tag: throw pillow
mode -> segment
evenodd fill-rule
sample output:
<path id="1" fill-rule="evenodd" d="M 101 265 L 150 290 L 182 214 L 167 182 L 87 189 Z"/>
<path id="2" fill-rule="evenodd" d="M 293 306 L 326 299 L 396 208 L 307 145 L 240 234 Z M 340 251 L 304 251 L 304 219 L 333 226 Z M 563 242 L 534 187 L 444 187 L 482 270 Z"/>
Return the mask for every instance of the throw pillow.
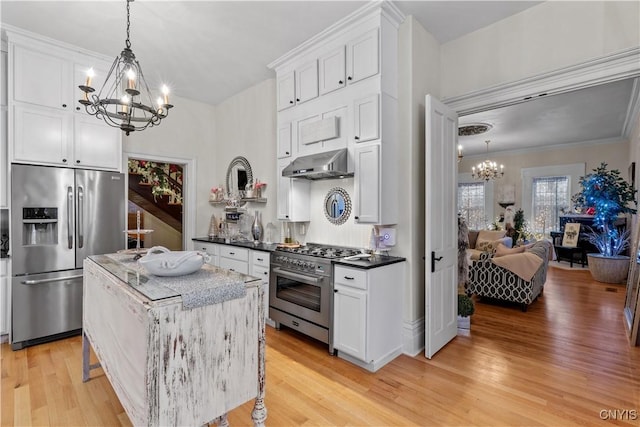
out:
<path id="1" fill-rule="evenodd" d="M 478 243 L 477 242 L 476 249 L 483 252 L 494 252 L 497 247 L 502 244 L 503 244 L 502 240 L 497 240 L 493 241 L 482 241 Z"/>
<path id="2" fill-rule="evenodd" d="M 506 235 L 504 230 L 491 231 L 487 230 L 480 230 L 476 242 L 475 249 L 486 252 L 492 252 L 497 246 L 500 241 L 498 241 Z"/>

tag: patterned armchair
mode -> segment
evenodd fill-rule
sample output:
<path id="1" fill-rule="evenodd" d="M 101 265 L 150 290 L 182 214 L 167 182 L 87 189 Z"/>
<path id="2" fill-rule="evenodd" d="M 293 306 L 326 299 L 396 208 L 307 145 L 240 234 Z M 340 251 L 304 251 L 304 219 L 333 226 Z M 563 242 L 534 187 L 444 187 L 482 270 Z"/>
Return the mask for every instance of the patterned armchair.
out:
<path id="1" fill-rule="evenodd" d="M 536 243 L 526 251 L 534 254 L 542 259 L 542 263 L 530 280 L 526 280 L 509 270 L 492 262 L 493 253 L 489 252 L 483 252 L 478 260 L 474 261 L 470 268 L 469 278 L 464 289 L 468 295 L 476 295 L 521 304 L 522 311 L 526 312 L 528 305 L 534 301 L 542 292 L 546 278 L 551 245 L 544 240 Z M 523 254 L 515 254 L 509 256 L 516 257 Z"/>

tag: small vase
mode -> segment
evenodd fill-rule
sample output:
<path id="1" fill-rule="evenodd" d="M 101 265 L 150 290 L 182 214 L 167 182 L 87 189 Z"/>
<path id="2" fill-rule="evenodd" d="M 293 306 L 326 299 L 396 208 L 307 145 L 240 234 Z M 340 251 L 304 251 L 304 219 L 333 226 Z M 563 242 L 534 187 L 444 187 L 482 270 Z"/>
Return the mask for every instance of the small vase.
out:
<path id="1" fill-rule="evenodd" d="M 251 230 L 253 238 L 254 238 L 254 242 L 259 242 L 262 240 L 263 236 L 263 228 L 260 217 L 260 212 L 256 210 L 255 213 L 254 222 L 253 222 Z"/>

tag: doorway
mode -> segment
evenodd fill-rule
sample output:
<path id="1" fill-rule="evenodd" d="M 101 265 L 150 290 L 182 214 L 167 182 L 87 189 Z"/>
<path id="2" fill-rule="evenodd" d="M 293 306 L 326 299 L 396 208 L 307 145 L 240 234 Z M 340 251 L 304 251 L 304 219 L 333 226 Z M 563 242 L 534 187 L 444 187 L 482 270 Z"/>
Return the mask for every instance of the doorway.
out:
<path id="1" fill-rule="evenodd" d="M 193 236 L 194 213 L 194 160 L 134 153 L 126 153 L 125 158 L 127 169 L 127 197 L 128 205 L 127 218 L 129 231 L 139 228 L 147 232 L 141 236 L 141 247 L 163 246 L 174 251 L 186 250 L 190 247 L 189 236 Z M 129 242 L 129 246 L 136 247 L 135 235 Z"/>

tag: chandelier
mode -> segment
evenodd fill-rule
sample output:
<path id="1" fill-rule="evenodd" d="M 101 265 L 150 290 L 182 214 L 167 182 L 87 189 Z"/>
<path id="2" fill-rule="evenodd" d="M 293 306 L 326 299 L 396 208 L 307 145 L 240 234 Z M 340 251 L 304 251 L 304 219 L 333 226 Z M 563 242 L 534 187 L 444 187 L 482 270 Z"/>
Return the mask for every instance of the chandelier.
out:
<path id="1" fill-rule="evenodd" d="M 161 88 L 163 96 L 158 98 L 154 104 L 152 95 L 145 79 L 140 65 L 131 49 L 130 34 L 130 7 L 129 3 L 134 0 L 127 0 L 127 20 L 125 48 L 114 61 L 104 83 L 97 94 L 91 85 L 94 74 L 93 69 L 88 70 L 85 85 L 78 86 L 83 92 L 83 98 L 79 100 L 88 113 L 102 119 L 110 126 L 120 128 L 128 136 L 130 132 L 143 130 L 160 124 L 161 120 L 167 117 L 169 109 L 173 107 L 169 102 L 169 91 L 166 85 Z"/>
<path id="2" fill-rule="evenodd" d="M 500 169 L 498 171 L 498 166 L 496 162 L 493 162 L 487 159 L 477 165 L 477 167 L 472 167 L 472 177 L 476 179 L 481 180 L 487 181 L 501 178 L 504 174 L 504 165 L 500 165 Z M 488 158 L 489 145 L 490 141 L 486 140 L 485 142 L 487 146 L 487 156 Z"/>

